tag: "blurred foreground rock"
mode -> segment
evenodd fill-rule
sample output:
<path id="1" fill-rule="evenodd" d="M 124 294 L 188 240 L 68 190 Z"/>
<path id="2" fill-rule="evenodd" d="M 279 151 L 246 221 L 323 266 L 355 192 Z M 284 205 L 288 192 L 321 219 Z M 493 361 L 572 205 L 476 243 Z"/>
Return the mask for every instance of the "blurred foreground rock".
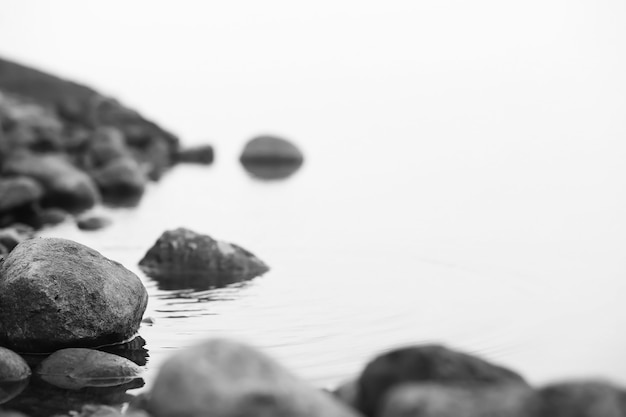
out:
<path id="1" fill-rule="evenodd" d="M 513 371 L 492 364 L 477 357 L 436 345 L 425 345 L 397 349 L 379 356 L 373 360 L 366 366 L 358 380 L 357 389 L 357 407 L 367 416 L 373 417 L 380 415 L 381 409 L 386 396 L 391 389 L 407 383 L 437 383 L 445 385 L 476 388 L 483 387 L 509 385 L 515 385 L 528 386 L 522 377 Z"/>
<path id="2" fill-rule="evenodd" d="M 358 414 L 344 406 L 328 394 L 312 387 L 292 374 L 270 358 L 253 348 L 237 342 L 223 339 L 212 339 L 197 346 L 180 351 L 168 359 L 162 366 L 150 392 L 141 403 L 153 417 L 172 417 L 176 416 L 197 417 L 209 416 L 216 417 L 255 417 L 259 416 L 286 417 L 356 417 Z"/>
<path id="3" fill-rule="evenodd" d="M 178 289 L 185 288 L 206 289 L 216 287 L 222 287 L 233 283 L 248 280 L 263 274 L 268 271 L 269 267 L 253 254 L 237 245 L 215 240 L 209 236 L 200 234 L 185 228 L 180 228 L 164 232 L 139 263 L 145 273 L 159 282 L 165 289 Z"/>
<path id="4" fill-rule="evenodd" d="M 20 352 L 50 352 L 67 347 L 92 347 L 129 340 L 137 331 L 147 304 L 147 292 L 138 277 L 118 263 L 107 259 L 95 250 L 69 240 L 52 238 L 37 238 L 23 241 L 8 255 L 0 266 L 0 344 Z"/>

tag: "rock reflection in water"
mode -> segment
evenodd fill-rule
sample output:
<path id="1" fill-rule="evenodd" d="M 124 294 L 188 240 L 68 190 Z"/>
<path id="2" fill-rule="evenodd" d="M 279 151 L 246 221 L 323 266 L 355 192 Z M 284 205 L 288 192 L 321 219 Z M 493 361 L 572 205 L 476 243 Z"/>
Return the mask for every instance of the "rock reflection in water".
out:
<path id="1" fill-rule="evenodd" d="M 14 381 L 0 381 L 0 404 L 4 404 L 14 398 L 18 395 L 25 389 L 29 382 L 29 378 L 23 378 L 25 379 Z"/>
<path id="2" fill-rule="evenodd" d="M 143 387 L 145 383 L 140 377 L 125 384 L 111 387 L 89 387 L 78 390 L 63 389 L 47 383 L 37 376 L 33 376 L 30 383 L 22 393 L 10 401 L 1 406 L 0 410 L 12 410 L 21 412 L 33 417 L 46 417 L 57 414 L 66 414 L 73 410 L 80 410 L 84 404 L 100 404 L 113 406 L 121 410 L 122 406 L 133 399 L 134 395 L 128 394 L 127 390 Z"/>
<path id="3" fill-rule="evenodd" d="M 296 173 L 302 165 L 302 161 L 286 161 L 282 162 L 269 163 L 259 162 L 242 162 L 242 165 L 249 175 L 255 179 L 268 181 L 285 179 Z"/>

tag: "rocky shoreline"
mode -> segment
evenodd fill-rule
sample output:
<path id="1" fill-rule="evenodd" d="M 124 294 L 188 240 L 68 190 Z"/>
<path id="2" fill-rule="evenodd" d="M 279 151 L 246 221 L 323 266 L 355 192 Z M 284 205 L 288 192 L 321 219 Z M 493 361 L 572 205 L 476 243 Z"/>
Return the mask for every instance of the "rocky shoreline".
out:
<path id="1" fill-rule="evenodd" d="M 163 365 L 149 391 L 136 397 L 126 391 L 143 386 L 142 368 L 146 363 L 145 341 L 138 335 L 149 296 L 140 279 L 124 266 L 79 243 L 63 239 L 35 237 L 35 230 L 73 218 L 84 231 L 105 227 L 108 220 L 84 214 L 96 205 L 131 206 L 138 203 L 149 181 L 157 181 L 169 168 L 179 162 L 210 164 L 215 156 L 211 145 L 182 149 L 179 138 L 120 103 L 89 88 L 0 58 L 0 416 L 202 416 L 242 416 L 493 417 L 626 417 L 626 390 L 605 381 L 572 381 L 540 387 L 531 386 L 520 374 L 477 357 L 437 345 L 406 346 L 379 355 L 367 364 L 358 377 L 329 393 L 312 386 L 257 349 L 234 340 L 212 339 L 175 353 Z M 215 288 L 251 279 L 268 271 L 269 267 L 252 253 L 238 245 L 182 228 L 165 232 L 140 262 L 141 268 L 164 288 Z M 253 176 L 265 179 L 285 178 L 303 165 L 302 152 L 285 140 L 266 136 L 250 141 L 240 160 Z"/>

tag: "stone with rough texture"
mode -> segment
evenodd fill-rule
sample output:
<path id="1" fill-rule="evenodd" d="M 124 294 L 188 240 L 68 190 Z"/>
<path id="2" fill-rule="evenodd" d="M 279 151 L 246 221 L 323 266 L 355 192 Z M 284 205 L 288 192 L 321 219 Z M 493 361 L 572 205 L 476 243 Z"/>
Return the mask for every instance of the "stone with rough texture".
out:
<path id="1" fill-rule="evenodd" d="M 12 210 L 37 201 L 43 197 L 44 191 L 40 183 L 33 179 L 28 177 L 20 176 L 22 177 L 4 178 L 0 178 L 0 212 Z"/>
<path id="2" fill-rule="evenodd" d="M 90 208 L 100 200 L 100 195 L 92 179 L 84 172 L 74 166 L 61 154 L 36 154 L 28 152 L 15 153 L 4 165 L 3 170 L 5 175 L 20 175 L 30 177 L 39 182 L 44 187 L 44 195 L 41 202 L 45 206 L 53 206 L 78 211 Z"/>
<path id="3" fill-rule="evenodd" d="M 139 377 L 141 373 L 141 368 L 131 361 L 118 355 L 91 349 L 77 348 L 69 348 L 56 351 L 42 362 L 35 371 L 45 381 L 60 388 L 73 389 L 79 389 L 87 387 L 105 387 L 125 384 Z"/>
<path id="4" fill-rule="evenodd" d="M 468 387 L 453 387 L 430 384 L 405 384 L 392 389 L 386 397 L 379 417 L 482 417 L 489 416 L 500 417 L 533 417 L 536 405 L 536 393 L 529 387 L 517 384 L 489 387 L 474 388 Z"/>
<path id="5" fill-rule="evenodd" d="M 240 157 L 241 163 L 262 163 L 293 162 L 303 162 L 303 154 L 294 144 L 282 138 L 271 136 L 260 136 L 250 140 L 245 146 Z"/>
<path id="6" fill-rule="evenodd" d="M 357 400 L 358 408 L 367 416 L 377 416 L 385 396 L 390 389 L 403 383 L 418 382 L 438 383 L 444 385 L 469 386 L 477 387 L 489 385 L 514 384 L 527 385 L 522 377 L 510 370 L 490 363 L 474 356 L 448 349 L 438 345 L 424 345 L 401 348 L 385 353 L 377 357 L 366 366 L 359 378 Z"/>
<path id="7" fill-rule="evenodd" d="M 620 389 L 609 383 L 597 381 L 577 381 L 549 385 L 539 390 L 541 408 L 535 417 L 626 417 L 626 391 Z"/>
<path id="8" fill-rule="evenodd" d="M 164 232 L 146 254 L 139 264 L 146 274 L 161 282 L 169 281 L 174 287 L 179 280 L 181 287 L 188 285 L 199 288 L 221 287 L 233 283 L 248 280 L 263 274 L 269 270 L 268 266 L 250 252 L 234 244 L 215 240 L 209 236 L 200 234 L 184 228 L 180 228 Z"/>
<path id="9" fill-rule="evenodd" d="M 69 240 L 53 238 L 36 238 L 22 242 L 6 258 L 0 267 L 0 343 L 19 352 L 49 352 L 68 347 L 92 347 L 129 340 L 137 331 L 147 304 L 147 292 L 138 277 L 118 263 L 108 259 L 93 249 Z"/>
<path id="10" fill-rule="evenodd" d="M 223 339 L 213 339 L 176 353 L 163 364 L 145 401 L 148 413 L 155 417 L 172 417 L 176 416 L 197 417 L 205 416 L 220 417 L 261 417 L 357 417 L 357 413 L 349 409 L 334 399 L 331 395 L 310 386 L 264 354 L 249 346 L 234 341 Z"/>

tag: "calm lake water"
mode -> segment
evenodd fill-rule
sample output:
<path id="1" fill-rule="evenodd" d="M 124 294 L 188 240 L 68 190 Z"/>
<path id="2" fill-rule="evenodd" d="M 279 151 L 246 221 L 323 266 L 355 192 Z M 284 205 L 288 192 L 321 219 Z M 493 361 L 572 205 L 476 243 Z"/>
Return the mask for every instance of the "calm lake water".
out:
<path id="1" fill-rule="evenodd" d="M 626 163 L 626 25 L 626 6 L 621 1 L 505 3 L 491 0 L 424 2 L 399 1 L 384 7 L 378 2 L 322 1 L 303 6 L 288 1 L 196 2 L 181 8 L 172 2 L 107 2 L 107 6 L 74 0 L 56 2 L 11 0 L 0 17 L 0 53 L 91 85 L 117 97 L 180 135 L 184 144 L 214 143 L 218 158 L 212 167 L 178 166 L 150 188 L 138 208 L 104 211 L 114 224 L 101 232 L 81 232 L 68 223 L 41 233 L 79 241 L 124 264 L 142 278 L 151 297 L 146 315 L 156 320 L 140 329 L 150 355 L 145 377 L 148 387 L 162 361 L 172 352 L 211 336 L 232 336 L 258 345 L 315 385 L 330 386 L 356 374 L 369 359 L 383 350 L 410 343 L 439 343 L 472 352 L 516 370 L 536 384 L 573 377 L 603 377 L 626 385 Z M 208 292 L 161 291 L 136 265 L 163 231 L 181 226 L 244 246 L 272 266 L 270 272 L 244 286 Z M 301 147 L 307 160 L 299 172 L 285 181 L 263 182 L 250 178 L 236 160 L 247 139 L 265 132 L 284 136 Z"/>

